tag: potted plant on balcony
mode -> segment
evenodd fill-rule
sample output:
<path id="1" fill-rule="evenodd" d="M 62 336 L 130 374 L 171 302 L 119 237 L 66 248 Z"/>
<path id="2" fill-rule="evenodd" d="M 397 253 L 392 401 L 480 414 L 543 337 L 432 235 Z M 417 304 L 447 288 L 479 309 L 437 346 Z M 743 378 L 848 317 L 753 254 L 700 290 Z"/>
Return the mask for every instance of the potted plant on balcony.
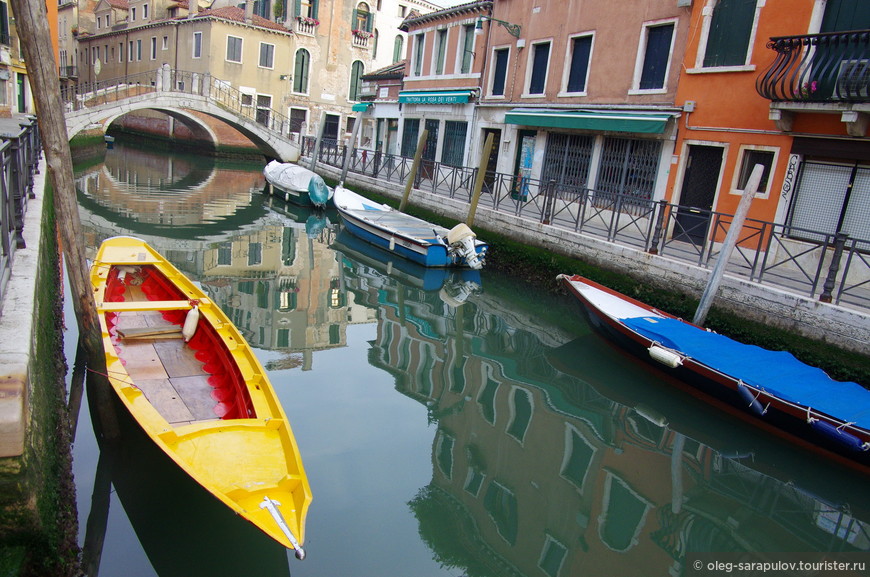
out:
<path id="1" fill-rule="evenodd" d="M 373 33 L 365 30 L 357 29 L 353 29 L 352 32 L 353 35 L 361 39 L 368 39 L 372 37 Z"/>
<path id="2" fill-rule="evenodd" d="M 320 24 L 318 20 L 314 18 L 306 16 L 297 16 L 297 21 L 301 24 L 314 27 L 318 26 Z"/>

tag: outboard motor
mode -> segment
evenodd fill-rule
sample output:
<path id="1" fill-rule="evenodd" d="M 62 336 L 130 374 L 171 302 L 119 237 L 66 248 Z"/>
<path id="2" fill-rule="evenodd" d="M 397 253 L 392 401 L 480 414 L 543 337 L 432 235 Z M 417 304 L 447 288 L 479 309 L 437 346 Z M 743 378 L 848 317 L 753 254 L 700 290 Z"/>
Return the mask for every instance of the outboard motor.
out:
<path id="1" fill-rule="evenodd" d="M 447 235 L 447 243 L 451 249 L 458 255 L 464 259 L 466 264 L 471 268 L 477 270 L 481 269 L 483 265 L 482 259 L 477 253 L 475 245 L 476 234 L 464 223 L 459 223 L 450 230 Z"/>

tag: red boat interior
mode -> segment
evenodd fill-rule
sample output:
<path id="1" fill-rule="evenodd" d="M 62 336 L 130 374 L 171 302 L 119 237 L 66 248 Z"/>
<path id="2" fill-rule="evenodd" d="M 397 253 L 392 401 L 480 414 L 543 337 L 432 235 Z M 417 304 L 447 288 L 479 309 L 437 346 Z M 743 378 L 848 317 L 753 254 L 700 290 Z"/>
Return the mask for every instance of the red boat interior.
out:
<path id="1" fill-rule="evenodd" d="M 192 338 L 186 344 L 179 340 L 179 346 L 185 346 L 195 351 L 195 359 L 202 363 L 202 368 L 208 375 L 208 384 L 212 387 L 211 396 L 216 402 L 214 414 L 223 420 L 255 417 L 253 405 L 242 377 L 223 341 L 210 323 L 201 316 Z M 106 302 L 121 302 L 138 299 L 131 298 L 131 287 L 137 286 L 149 301 L 164 300 L 188 300 L 187 296 L 157 269 L 149 265 L 143 265 L 135 271 L 121 276 L 117 267 L 112 267 L 108 277 L 105 298 Z M 183 327 L 188 310 L 171 310 L 160 313 L 167 322 Z M 118 313 L 112 312 L 106 314 L 106 321 L 109 329 L 114 328 L 118 320 Z M 116 336 L 113 340 L 118 351 Z"/>

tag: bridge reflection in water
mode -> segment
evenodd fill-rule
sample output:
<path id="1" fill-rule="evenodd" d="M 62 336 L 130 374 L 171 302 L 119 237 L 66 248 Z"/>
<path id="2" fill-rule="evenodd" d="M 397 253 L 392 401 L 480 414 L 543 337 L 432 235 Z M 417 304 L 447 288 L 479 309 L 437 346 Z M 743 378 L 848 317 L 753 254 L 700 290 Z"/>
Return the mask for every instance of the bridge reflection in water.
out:
<path id="1" fill-rule="evenodd" d="M 706 551 L 742 552 L 751 560 L 769 552 L 870 551 L 870 500 L 866 495 L 866 480 L 751 427 L 679 391 L 593 333 L 571 302 L 542 294 L 486 269 L 481 274 L 417 269 L 341 234 L 335 214 L 311 212 L 260 194 L 262 166 L 229 169 L 118 147 L 125 160 L 111 158 L 79 176 L 83 220 L 93 246 L 111 234 L 134 233 L 149 241 L 206 288 L 258 350 L 292 422 L 312 484 L 314 500 L 309 516 L 308 560 L 292 563 L 292 574 L 533 576 L 686 574 L 686 553 Z M 172 521 L 156 507 L 150 512 L 140 506 L 125 512 L 154 570 L 165 576 L 167 559 L 147 550 L 167 546 L 155 541 L 153 527 Z M 214 566 L 185 560 L 186 574 L 222 574 Z M 186 514 L 192 526 L 211 515 L 196 508 Z M 256 547 L 241 542 L 232 555 L 254 554 Z M 168 213 L 180 225 L 159 225 Z M 79 486 L 79 495 L 90 495 L 92 487 Z M 91 480 L 92 470 L 76 475 Z"/>

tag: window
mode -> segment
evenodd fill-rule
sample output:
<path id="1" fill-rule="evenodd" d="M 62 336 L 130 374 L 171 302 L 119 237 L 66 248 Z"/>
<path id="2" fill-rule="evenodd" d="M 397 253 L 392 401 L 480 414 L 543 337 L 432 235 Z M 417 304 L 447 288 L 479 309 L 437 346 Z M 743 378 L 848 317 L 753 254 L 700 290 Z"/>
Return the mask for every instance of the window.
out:
<path id="1" fill-rule="evenodd" d="M 156 60 L 157 52 L 157 37 L 151 37 L 150 42 L 150 59 L 152 60 Z"/>
<path id="2" fill-rule="evenodd" d="M 570 63 L 568 69 L 568 75 L 565 87 L 565 92 L 570 93 L 585 93 L 586 89 L 593 37 L 592 35 L 585 35 L 572 38 L 569 44 L 569 51 L 568 59 Z"/>
<path id="3" fill-rule="evenodd" d="M 642 45 L 639 51 L 639 78 L 634 85 L 640 90 L 659 90 L 664 89 L 670 58 L 674 27 L 673 21 L 666 23 L 646 26 L 642 41 Z"/>
<path id="4" fill-rule="evenodd" d="M 452 437 L 440 430 L 436 444 L 435 451 L 435 459 L 439 469 L 447 479 L 451 479 L 453 470 L 453 452 L 455 441 Z"/>
<path id="5" fill-rule="evenodd" d="M 318 0 L 296 0 L 296 15 L 298 16 L 312 18 L 316 19 L 318 12 Z"/>
<path id="6" fill-rule="evenodd" d="M 262 263 L 262 244 L 258 242 L 253 242 L 248 244 L 248 257 L 247 262 L 248 266 L 253 266 L 258 265 Z"/>
<path id="7" fill-rule="evenodd" d="M 550 577 L 559 577 L 564 561 L 567 556 L 568 549 L 561 543 L 557 541 L 549 535 L 546 535 L 546 539 L 537 565 Z"/>
<path id="8" fill-rule="evenodd" d="M 135 21 L 136 19 L 136 7 L 132 7 L 131 10 L 131 21 Z"/>
<path id="9" fill-rule="evenodd" d="M 526 390 L 519 388 L 514 388 L 512 392 L 511 405 L 511 420 L 506 432 L 518 441 L 522 443 L 529 426 L 533 412 L 533 408 L 531 396 Z"/>
<path id="10" fill-rule="evenodd" d="M 270 126 L 271 110 L 271 96 L 265 95 L 257 95 L 256 100 L 257 104 L 256 117 L 256 121 L 263 126 Z"/>
<path id="11" fill-rule="evenodd" d="M 221 242 L 217 248 L 217 265 L 222 266 L 228 266 L 232 264 L 232 242 Z"/>
<path id="12" fill-rule="evenodd" d="M 136 60 L 141 62 L 142 58 L 142 40 L 140 39 L 136 41 Z"/>
<path id="13" fill-rule="evenodd" d="M 168 50 L 168 36 L 163 36 L 162 39 L 162 44 L 161 49 L 164 51 Z"/>
<path id="14" fill-rule="evenodd" d="M 97 18 L 97 27 L 98 29 L 102 28 L 102 18 L 103 17 L 99 16 Z"/>
<path id="15" fill-rule="evenodd" d="M 355 61 L 352 65 L 350 80 L 350 87 L 348 95 L 348 100 L 353 101 L 359 101 L 359 95 L 361 84 L 361 77 L 364 71 L 364 67 L 362 61 Z"/>
<path id="16" fill-rule="evenodd" d="M 447 41 L 447 29 L 437 30 L 435 40 L 436 42 L 434 58 L 434 74 L 439 75 L 444 74 L 444 65 Z"/>
<path id="17" fill-rule="evenodd" d="M 301 133 L 307 117 L 307 110 L 303 109 L 293 108 L 290 111 L 290 122 L 289 133 Z"/>
<path id="18" fill-rule="evenodd" d="M 468 123 L 463 121 L 445 121 L 445 131 L 442 154 L 442 163 L 449 166 L 461 167 L 463 164 Z"/>
<path id="19" fill-rule="evenodd" d="M 259 63 L 259 67 L 272 69 L 274 65 L 274 52 L 275 46 L 272 44 L 264 43 L 260 43 Z"/>
<path id="20" fill-rule="evenodd" d="M 305 49 L 301 49 L 297 51 L 295 59 L 293 85 L 293 92 L 304 94 L 308 92 L 308 84 L 310 61 L 310 53 Z"/>
<path id="21" fill-rule="evenodd" d="M 144 4 L 143 7 L 143 19 L 146 19 L 146 21 L 149 17 L 149 6 L 148 4 Z"/>
<path id="22" fill-rule="evenodd" d="M 769 178 L 774 162 L 775 156 L 775 152 L 771 150 L 747 149 L 742 150 L 742 158 L 739 172 L 737 176 L 736 189 L 740 191 L 744 191 L 750 176 L 756 164 L 761 164 L 763 167 L 762 177 L 757 189 L 757 195 L 765 195 L 769 193 Z"/>
<path id="23" fill-rule="evenodd" d="M 702 36 L 706 32 L 706 42 L 699 51 L 697 66 L 709 67 L 744 66 L 749 62 L 751 41 L 754 34 L 758 8 L 756 0 L 718 0 L 713 8 L 712 13 L 704 17 Z"/>
<path id="24" fill-rule="evenodd" d="M 133 41 L 129 41 L 128 46 L 128 61 L 132 62 L 134 57 L 134 43 Z"/>
<path id="25" fill-rule="evenodd" d="M 531 60 L 531 73 L 529 79 L 527 94 L 532 95 L 544 94 L 545 90 L 549 59 L 550 47 L 550 42 L 541 42 L 533 45 Z"/>
<path id="26" fill-rule="evenodd" d="M 404 39 L 402 35 L 397 35 L 394 41 L 394 46 L 392 63 L 398 63 L 403 57 Z"/>
<path id="27" fill-rule="evenodd" d="M 202 54 L 202 32 L 194 32 L 193 37 L 193 51 L 192 58 L 201 58 Z"/>
<path id="28" fill-rule="evenodd" d="M 587 476 L 592 468 L 596 450 L 593 444 L 588 441 L 573 427 L 567 426 L 565 433 L 565 446 L 560 473 L 562 477 L 577 487 L 583 493 Z"/>
<path id="29" fill-rule="evenodd" d="M 789 222 L 792 226 L 828 234 L 844 233 L 853 238 L 870 239 L 870 167 L 864 164 L 828 162 L 805 160 L 800 165 L 798 181 L 794 197 L 791 204 Z M 793 235 L 813 241 L 824 241 L 823 235 L 815 235 L 803 231 L 792 231 Z"/>
<path id="30" fill-rule="evenodd" d="M 122 42 L 118 44 L 118 63 L 122 63 L 124 59 L 124 43 Z"/>
<path id="31" fill-rule="evenodd" d="M 492 77 L 492 84 L 490 92 L 492 96 L 504 96 L 509 53 L 509 48 L 501 48 L 494 50 L 493 58 L 494 62 Z"/>
<path id="32" fill-rule="evenodd" d="M 226 60 L 228 61 L 240 63 L 242 62 L 242 37 L 227 36 L 227 43 Z"/>
<path id="33" fill-rule="evenodd" d="M 268 12 L 270 4 L 269 0 L 254 0 L 253 9 L 253 14 L 262 17 L 268 19 L 270 16 Z"/>
<path id="34" fill-rule="evenodd" d="M 474 54 L 475 35 L 474 34 L 474 25 L 471 24 L 463 26 L 462 31 L 463 39 L 462 44 L 463 50 L 461 56 L 460 72 L 463 74 L 467 74 L 471 72 L 471 70 Z"/>
<path id="35" fill-rule="evenodd" d="M 512 546 L 516 543 L 518 532 L 518 501 L 514 493 L 496 481 L 492 481 L 487 489 L 483 499 L 484 508 L 490 516 L 500 536 Z"/>
<path id="36" fill-rule="evenodd" d="M 108 63 L 109 59 L 109 47 L 108 45 L 104 45 L 104 51 L 103 62 L 104 62 Z"/>
<path id="37" fill-rule="evenodd" d="M 608 472 L 605 487 L 603 509 L 599 522 L 599 536 L 603 544 L 615 551 L 626 551 L 638 544 L 641 531 L 644 525 L 647 514 L 652 507 L 650 503 L 634 490 L 623 480 Z"/>
<path id="38" fill-rule="evenodd" d="M 414 49 L 413 60 L 414 64 L 413 69 L 413 76 L 422 76 L 423 56 L 425 41 L 425 36 L 422 34 L 417 34 L 414 38 Z"/>
<path id="39" fill-rule="evenodd" d="M 405 119 L 403 126 L 403 132 L 401 146 L 401 155 L 407 157 L 413 157 L 417 147 L 417 142 L 420 132 L 420 119 Z"/>
<path id="40" fill-rule="evenodd" d="M 621 193 L 636 198 L 638 206 L 645 207 L 653 196 L 660 157 L 661 147 L 661 140 L 605 137 L 601 153 L 597 182 L 594 188 L 600 192 Z M 604 199 L 604 195 L 599 195 Z"/>
<path id="41" fill-rule="evenodd" d="M 361 31 L 372 32 L 372 17 L 368 5 L 364 3 L 360 3 L 354 11 L 352 23 L 353 29 Z"/>

